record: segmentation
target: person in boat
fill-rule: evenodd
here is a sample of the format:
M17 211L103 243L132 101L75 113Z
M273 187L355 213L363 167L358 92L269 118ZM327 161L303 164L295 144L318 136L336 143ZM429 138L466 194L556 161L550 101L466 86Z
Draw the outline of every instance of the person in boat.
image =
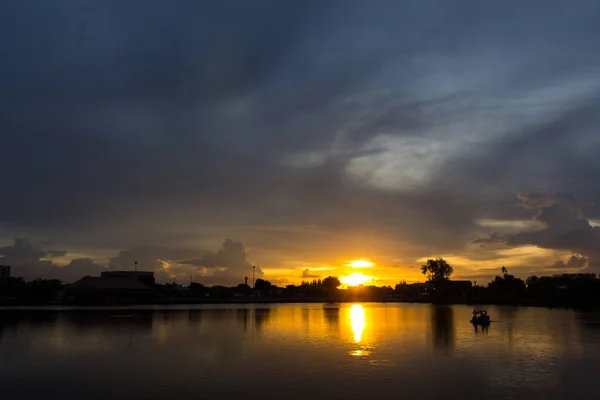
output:
M489 324L490 322L489 316L486 311L482 310L473 310L473 316L471 322L477 324Z

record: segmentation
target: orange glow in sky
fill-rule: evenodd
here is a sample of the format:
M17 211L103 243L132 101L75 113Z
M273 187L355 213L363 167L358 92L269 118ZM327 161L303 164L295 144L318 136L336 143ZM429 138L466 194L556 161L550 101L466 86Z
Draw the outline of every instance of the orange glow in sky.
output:
M341 283L342 283L349 286L355 286L367 283L368 282L372 281L372 277L370 277L360 273L353 273L353 274L343 277L340 279Z
M366 260L360 259L356 260L354 260L348 264L347 265L353 268L368 268L373 266L374 264L371 262Z

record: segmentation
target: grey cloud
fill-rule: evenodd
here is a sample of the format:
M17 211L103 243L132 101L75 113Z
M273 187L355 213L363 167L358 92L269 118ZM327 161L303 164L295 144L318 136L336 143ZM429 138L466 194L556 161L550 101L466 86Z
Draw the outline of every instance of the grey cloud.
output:
M492 246L502 245L506 244L507 239L495 232L491 232L488 237L485 237L477 239L471 241L471 243L480 245L481 247Z
M48 250L47 253L47 257L52 258L65 256L67 253L66 251L62 250Z
M61 267L57 267L57 277L67 284L78 280L85 276L99 276L102 272L107 270L106 266L101 265L89 258L80 258L71 260L67 265Z
M0 68L0 83L8 100L0 110L0 182L9 189L0 199L0 222L27 231L46 228L64 236L63 240L116 248L134 247L111 260L112 267L163 269L163 261L199 260L201 269L222 262L218 253L170 250L194 238L194 227L313 223L328 229L372 233L406 243L418 254L420 246L442 251L459 249L480 230L473 222L478 216L523 217L531 210L510 206L512 194L546 187L549 183L592 202L600 201L600 193L591 185L600 170L593 133L599 115L594 82L584 82L600 65L596 44L600 35L589 0L563 6L557 2L504 2L492 4L464 0L448 5L437 1L379 2L374 6L359 1L305 2L297 4L275 1L180 2L175 7L153 0L140 5L113 0L82 5L75 0L58 3L7 4L0 14L0 35L15 38L0 45L6 62ZM348 163L373 151L371 140L382 133L394 137L423 138L440 143L439 164L420 188L407 190L383 190L347 176ZM285 165L282 160L313 153L324 161L304 168ZM587 248L588 233L571 238ZM423 169L425 154L409 167ZM516 100L541 92L539 96L525 104ZM238 251L235 265L248 266ZM544 218L563 218L547 209ZM509 126L501 135L492 128ZM293 242L297 236L275 240Z
M205 251L189 248L183 248L159 246L139 246L120 251L118 255L109 259L109 268L115 270L133 270L137 261L137 268L141 270L153 270L162 266L162 261L175 261L191 257L197 257L203 255Z
M165 282L175 281L181 283L189 282L190 277L195 280L207 284L211 283L228 285L242 282L245 276L252 276L252 268L246 248L242 242L226 239L218 251L214 252L200 249L178 247L150 246L136 247L121 251L117 256L110 259L109 265L110 269L119 269L132 270L136 261L138 270L149 270L155 272L157 281ZM255 278L261 278L265 275L260 267L255 268Z
M304 269L302 272L302 278L320 278L320 275L318 274L311 273L310 269Z
M557 269L561 270L572 269L582 269L587 267L588 263L588 258L583 256L573 254L569 259L565 262L561 260L555 262L549 269Z
M67 252L56 250L49 250L40 244L33 243L27 239L17 238L12 245L7 246L0 248L0 263L11 266L13 275L22 277L28 280L39 278L46 279L54 278L59 279L66 283L70 283L86 275L99 275L101 271L107 270L104 266L97 264L92 260L88 258L78 259L73 260L65 266L59 266L50 261L41 258L52 256L63 256Z
M518 205L529 209L540 210L545 207L549 207L553 205L556 201L554 197L544 192L538 192L536 193L520 193L516 196L519 201Z
M201 258L179 261L179 264L187 265L201 268L203 273L201 278L205 280L213 280L222 284L235 282L239 283L246 277L252 276L253 271L253 267L249 260L247 250L243 243L229 239L226 239L222 246L217 252L208 252ZM264 273L260 267L255 266L254 273L256 278L260 278L264 277Z
M154 271L156 282L170 282L175 281L181 283L189 282L190 274L193 276L202 272L202 268L187 268L184 266L178 266L177 261L182 259L194 257L199 257L205 253L201 250L190 248L159 246L139 246L120 251L118 255L109 259L109 268L112 270L134 270L136 261L138 270Z
M570 250L577 253L586 254L595 252L598 244L600 244L600 231L590 225L588 220L581 215L581 209L575 205L567 198L559 197L550 205L541 208L535 219L542 222L547 226L543 229L530 232L524 232L513 235L509 237L507 243L511 245L532 244L546 248Z
M229 239L227 239L216 253L208 253L200 260L193 260L195 265L211 268L219 267L232 268L251 268L252 266L248 259L248 256L244 245L240 242ZM185 261L180 262L185 264Z
M509 246L533 245L548 249L572 251L573 254L567 263L560 261L556 262L552 268L582 268L584 263L596 267L600 262L600 254L598 250L600 243L600 229L592 226L582 213L582 209L571 196L561 194L557 195L544 195L537 194L533 196L523 195L518 196L524 206L537 212L534 218L545 225L543 229L527 232L521 232L507 236L503 238L495 237L496 242L504 242ZM474 242L482 242L481 238Z

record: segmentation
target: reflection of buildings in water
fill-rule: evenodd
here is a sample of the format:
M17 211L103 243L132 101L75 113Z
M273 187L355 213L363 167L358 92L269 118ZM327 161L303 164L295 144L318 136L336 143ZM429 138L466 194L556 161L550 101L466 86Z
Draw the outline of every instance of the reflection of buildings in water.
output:
M355 343L360 343L362 339L362 335L366 325L365 311L362 305L354 304L350 310L350 323L352 330L353 335Z
M498 321L502 321L503 327L507 334L507 339L509 348L512 348L514 343L513 340L514 335L513 328L513 323L519 311L518 307L510 306L498 306L500 307L495 307L494 311L497 313L497 317L495 316Z
M72 311L61 313L59 321L70 329L76 331L78 336L81 337L91 333L93 335L100 331L104 334L113 335L128 335L128 347L132 349L135 333L152 331L153 320L154 316L152 311L142 310L97 311ZM59 336L57 344L62 345L62 338Z
M250 318L250 309L246 308L241 308L236 310L236 319L239 323L243 324L243 328L245 332L247 331Z
M454 348L455 342L454 310L450 307L438 306L432 306L431 311L431 325L434 347L438 349L450 349Z
M310 310L307 308L303 308L302 311L302 322L306 332L308 333L310 328Z
M75 330L80 331L96 330L98 329L114 331L135 329L138 330L149 331L152 329L153 317L153 311L137 310L107 311L101 311L80 310L76 311L68 311L60 313L60 321Z
M245 342L248 338L245 329L252 329L253 321L252 309L245 307L236 307L226 308L216 306L212 307L202 308L184 311L187 317L182 320L177 319L174 314L169 314L166 320L164 315L157 315L157 320L155 324L155 339L160 342L170 342L163 348L173 352L182 352L187 357L197 357L204 360L236 360L242 350ZM163 320L167 325L157 322Z

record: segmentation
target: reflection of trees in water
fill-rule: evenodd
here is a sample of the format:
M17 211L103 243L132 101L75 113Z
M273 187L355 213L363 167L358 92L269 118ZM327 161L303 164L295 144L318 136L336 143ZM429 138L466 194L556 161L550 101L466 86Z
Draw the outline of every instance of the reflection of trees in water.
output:
M520 310L518 307L510 306L502 306L498 307L495 307L494 311L497 313L497 317L491 319L494 320L501 321L505 332L507 333L508 344L512 349L513 343L513 335L514 337L513 324L515 319Z
M189 310L188 311L188 321L190 325L195 326L199 326L201 323L203 319L203 314L206 310L198 309L191 309Z
M303 326L306 332L310 331L309 330L310 314L310 310L307 308L303 308L302 311L302 320Z
M600 330L600 312L579 311L580 310L575 312L575 319L579 325L587 329L592 330Z
M519 311L519 307L509 306L498 306L500 307L495 307L495 311L496 311L498 315L497 319L500 320L508 322L512 322Z
M260 309L254 309L255 330L258 331L262 330L267 323L269 322L271 315L271 308L262 308Z
M323 311L324 318L327 324L329 329L332 330L339 329L340 325L340 309L338 308L324 308Z
M56 324L58 316L58 312L54 311L5 311L0 314L0 343L5 332L18 330L20 325L27 325L39 329L43 329L52 327Z
M188 321L190 325L196 326L200 326L201 322L206 322L206 327L217 326L222 326L223 323L229 326L229 329L242 329L246 331L253 328L257 331L259 331L270 321L272 308L251 308L241 307L243 308L219 309L202 309L188 310Z
M452 349L455 344L455 333L453 309L449 307L437 306L431 307L431 322L434 347L438 349Z

